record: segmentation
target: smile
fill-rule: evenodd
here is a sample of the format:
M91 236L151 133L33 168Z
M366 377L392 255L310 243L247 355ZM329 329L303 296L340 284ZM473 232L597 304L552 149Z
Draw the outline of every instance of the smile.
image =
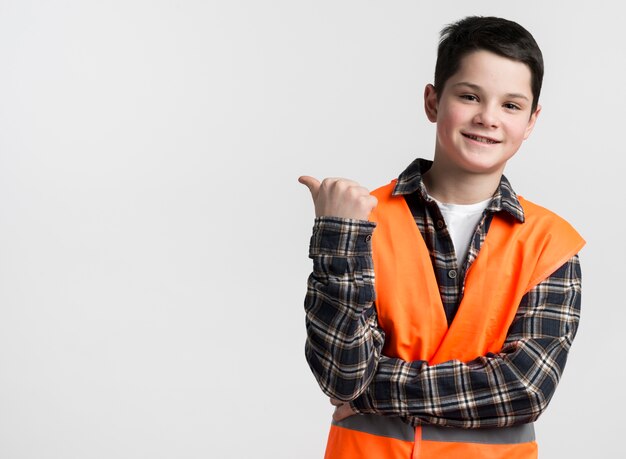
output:
M463 136L472 140L483 143L490 144L494 144L501 143L501 141L500 141L486 137L479 136L470 134L462 133Z

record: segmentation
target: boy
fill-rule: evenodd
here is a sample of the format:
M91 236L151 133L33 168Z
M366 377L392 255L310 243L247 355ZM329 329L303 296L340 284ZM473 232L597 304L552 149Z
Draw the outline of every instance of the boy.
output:
M344 179L326 179L321 183L307 175L298 179L311 191L317 215L309 252L314 264L305 301L307 333L306 358L321 388L336 406L326 452L326 458L536 458L537 452L532 422L544 411L560 379L579 320L581 283L578 253L585 242L569 224L551 212L516 195L502 173L505 166L531 132L541 109L538 103L543 73L542 54L531 34L517 23L494 17L468 17L444 28L439 43L434 85L426 85L424 96L426 116L437 125L433 162L417 158L396 180L370 193L355 182Z

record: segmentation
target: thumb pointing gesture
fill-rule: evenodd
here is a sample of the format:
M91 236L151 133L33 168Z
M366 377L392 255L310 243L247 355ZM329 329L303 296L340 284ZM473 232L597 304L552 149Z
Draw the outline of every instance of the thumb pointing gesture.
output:
M351 180L340 178L326 178L321 183L316 178L309 176L300 176L298 181L308 187L314 202L316 216L335 216L333 217L367 220L370 213L377 204L376 198L370 195L368 190L357 183Z
M300 176L298 181L308 187L314 201L317 197L318 193L319 193L320 183L316 178L309 176Z

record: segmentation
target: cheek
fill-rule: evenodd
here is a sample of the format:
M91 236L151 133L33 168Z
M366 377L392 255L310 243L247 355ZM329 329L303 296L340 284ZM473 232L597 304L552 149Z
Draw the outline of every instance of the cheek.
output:
M516 123L509 126L509 130L510 136L513 139L517 142L522 142L526 134L528 124L524 122Z
M457 107L445 107L438 112L437 131L441 137L443 135L449 137L457 131L463 126L467 124L469 119L471 121L471 116L468 111Z

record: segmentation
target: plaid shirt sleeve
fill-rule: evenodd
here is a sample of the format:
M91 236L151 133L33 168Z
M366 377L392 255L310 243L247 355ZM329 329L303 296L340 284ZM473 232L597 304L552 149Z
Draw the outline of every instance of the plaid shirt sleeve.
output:
M346 401L354 399L364 391L374 375L384 340L384 333L378 326L374 305L374 275L370 239L376 224L367 221L344 219L332 217L320 217L315 220L309 255L313 260L313 272L309 277L305 304L307 337L305 352L308 363L323 392L330 397Z
M563 371L569 350L576 333L580 316L581 286L581 274L578 254L524 296L500 353L481 356L470 362L451 361L430 366L423 362L406 362L395 358L381 357L375 376L364 393L350 404L356 412L405 416L414 426L423 423L468 428L507 426L535 421L548 405Z

